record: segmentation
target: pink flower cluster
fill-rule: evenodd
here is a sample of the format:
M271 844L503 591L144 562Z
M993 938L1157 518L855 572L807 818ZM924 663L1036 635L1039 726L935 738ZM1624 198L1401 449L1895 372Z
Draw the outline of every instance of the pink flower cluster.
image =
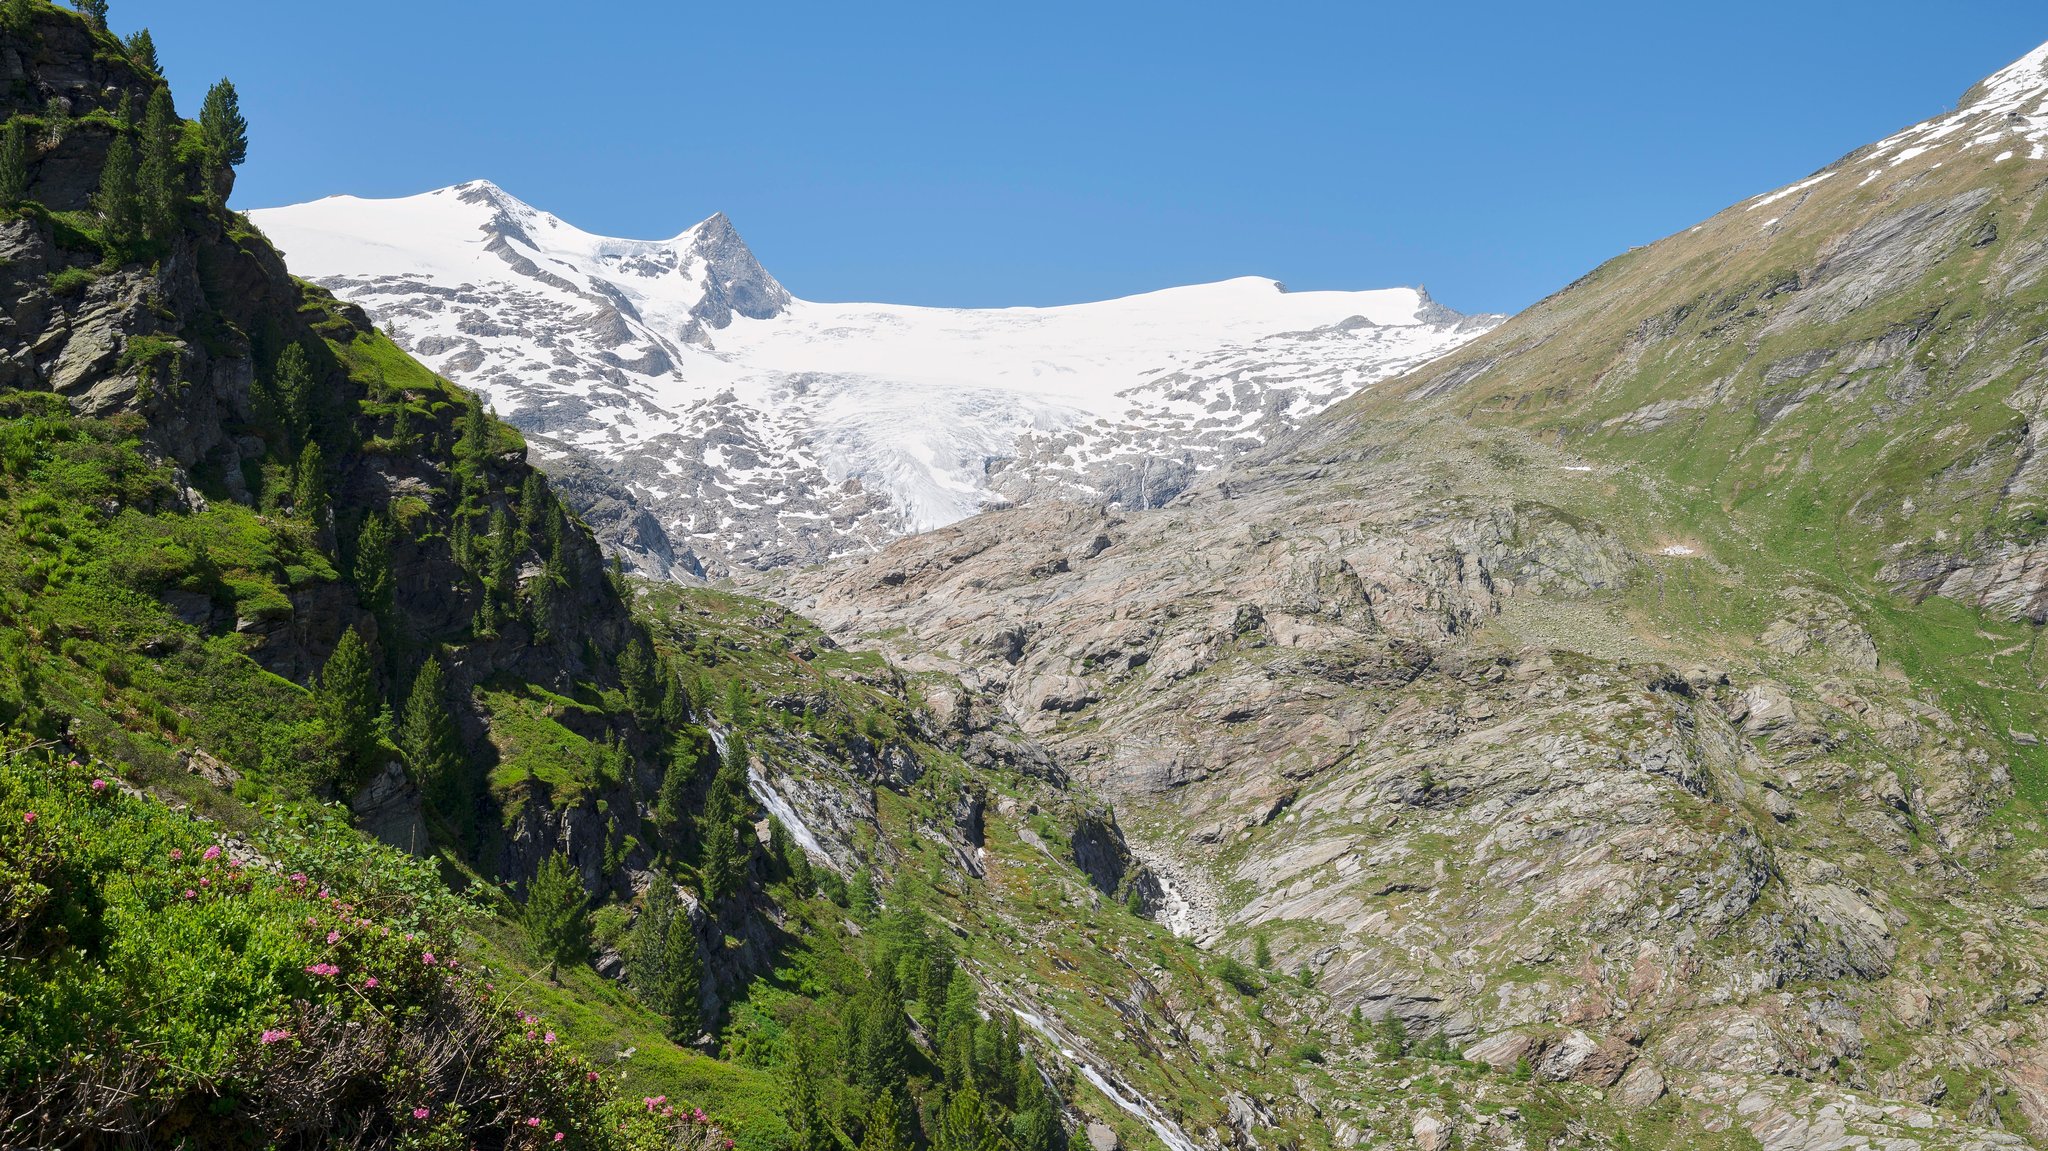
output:
M329 977L339 974L339 968L335 964L322 962L308 965L303 969L308 973L325 977Z
M276 1029L266 1029L261 1033L260 1040L263 1045L270 1045L288 1038L292 1035L288 1030Z

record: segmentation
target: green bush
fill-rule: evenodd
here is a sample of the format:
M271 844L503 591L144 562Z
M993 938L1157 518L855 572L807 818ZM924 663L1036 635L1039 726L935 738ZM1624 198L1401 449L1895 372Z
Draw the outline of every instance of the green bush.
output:
M0 760L0 1066L0 1145L68 1145L115 1119L178 1132L192 1146L258 1145L289 1131L357 1130L381 1143L462 1148L479 1128L524 1128L593 1148L707 1147L723 1138L660 1107L619 1099L593 1068L562 1051L539 1018L519 1011L495 988L490 973L463 962L455 937L431 916L415 930L383 918L385 911L418 913L442 898L423 889L423 875L382 849L342 850L335 830L315 821L295 841L302 855L348 877L332 886L221 841L208 825L124 789L83 764L38 751Z

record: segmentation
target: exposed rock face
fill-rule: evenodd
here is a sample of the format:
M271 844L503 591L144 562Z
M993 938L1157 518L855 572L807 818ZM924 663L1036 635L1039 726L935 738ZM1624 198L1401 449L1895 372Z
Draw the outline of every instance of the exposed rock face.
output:
M1739 1123L1768 1147L2004 1145L1998 1114L2048 1115L2048 1078L2019 1054L2048 1029L2048 1013L2006 990L2048 968L2040 812L2014 790L2039 744L2031 635L2001 621L2043 618L2048 475L2033 449L2048 383L2038 345L2041 184L2035 119L1987 111L2022 84L2028 113L2048 102L2047 49L1935 128L1913 129L1790 188L1615 261L1467 348L1370 392L1215 474L1122 509L1041 503L990 513L825 569L763 581L850 644L878 645L914 669L957 673L973 700L947 700L950 713L1001 710L1074 776L1113 801L1138 858L1171 858L1216 925L1206 939L1241 955L1254 934L1269 940L1276 969L1309 977L1337 1014L1400 1019L1411 1036L1441 1035L1489 1066L1608 1095L1621 1108L1676 1106L1717 1130ZM1961 1069L1989 1095L1929 1104L1932 1068Z

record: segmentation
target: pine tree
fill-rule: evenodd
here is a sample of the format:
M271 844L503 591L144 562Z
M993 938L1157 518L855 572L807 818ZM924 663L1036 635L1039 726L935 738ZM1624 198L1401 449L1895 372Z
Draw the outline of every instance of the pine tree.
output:
M727 750L714 777L699 823L699 837L705 846L704 871L707 900L718 907L728 905L742 890L747 853L742 844L742 836L748 824L747 777L748 752L744 739L735 734L729 738Z
M109 14L109 0L74 0L74 7L94 29L101 31L107 30Z
M998 1151L1000 1137L978 1093L969 1086L954 1092L943 1109L932 1146L934 1151Z
M1034 1061L1020 1054L1016 1103L1010 1125L1010 1142L1016 1151L1057 1151L1062 1133L1055 1104L1046 1090L1043 1077Z
M161 75L161 66L151 33L145 27L128 36L125 43L130 59L139 68L152 75Z
M791 1133L789 1151L838 1151L838 1141L826 1120L817 1094L816 1085L819 1069L808 1042L798 1039L785 1121Z
M390 439L397 452L403 453L411 451L414 443L414 437L411 424L410 405L401 394L395 413Z
M548 979L556 983L560 963L579 961L588 942L587 899L580 876L563 854L555 853L543 862L529 888L522 916L523 924L533 945L548 961Z
M727 681L726 696L726 707L728 722L736 730L750 725L752 721L752 709L748 685L737 676Z
M14 207L28 198L29 172L29 141L26 123L18 119L9 119L0 131L0 206Z
M353 581L363 606L381 619L388 615L393 603L392 547L395 541L395 531L390 520L383 513L373 512L366 518L358 535L352 571ZM308 452L317 450L317 445L308 447Z
M324 523L327 504L327 484L323 454L317 443L308 443L300 455L296 469L293 492L295 510L317 526Z
M628 974L639 996L670 1020L670 1036L682 1043L694 1038L701 1024L702 963L690 917L676 897L672 879L657 870L650 885L629 945Z
M1408 1036L1403 1019L1389 1012L1378 1024L1377 1053L1381 1059L1389 1061L1402 1058L1408 1054Z
M272 380L269 390L272 410L266 415L286 433L288 444L299 444L310 437L313 384L310 362L302 346L295 342L286 345L272 367Z
M168 235L176 228L178 199L176 149L179 130L169 89L160 86L150 97L140 131L142 153L138 179L142 230L149 239L160 239Z
M687 1042L695 1037L701 1025L701 1000L703 971L695 934L688 914L679 908L669 919L663 934L663 993L656 1007L670 1020L670 1037L678 1042Z
M901 1086L893 1084L885 1087L876 1093L866 1120L866 1132L859 1151L911 1151L911 1138L904 1106L900 1098Z
M142 212L139 190L139 170L135 147L128 132L118 131L109 147L101 173L101 182L93 203L103 222L107 238L116 245L132 243L141 237ZM124 95L120 118L125 122L129 119L128 99Z
M903 1011L900 989L893 972L887 966L878 966L860 995L862 1026L857 1047L849 1052L851 1081L866 1092L878 1092L903 1082L911 1049L908 1021Z
M474 801L464 755L449 706L446 676L438 655L430 655L415 677L398 722L397 740L428 800L439 815L467 835L473 816Z
M363 778L376 747L379 701L373 684L369 650L353 626L343 633L320 673L315 699L321 722L335 749L338 759L337 781L345 791L353 791Z
M1273 959L1267 938L1263 935L1257 935L1254 942L1254 964L1262 970L1270 970L1273 965Z
M216 203L224 202L230 171L247 159L247 122L240 112L238 96L231 81L224 78L210 87L203 102L199 119L205 155L207 186Z

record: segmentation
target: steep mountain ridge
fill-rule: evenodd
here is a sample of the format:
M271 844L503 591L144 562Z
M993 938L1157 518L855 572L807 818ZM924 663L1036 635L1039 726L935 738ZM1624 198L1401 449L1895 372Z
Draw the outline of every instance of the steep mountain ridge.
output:
M1769 1148L2007 1146L2048 1138L2048 918L2048 764L2042 757L2035 450L2048 311L2039 276L2047 48L1978 84L1957 109L1602 267L1461 349L1356 396L1150 512L1050 505L992 512L840 565L763 582L842 640L966 682L976 706L1007 713L1069 772L1107 796L1209 945L1301 973L1344 1011L1448 1034L1471 1060L1582 1087L1581 1113L1663 1114L1670 1146L1738 1130Z
M1292 293L1272 281L1249 278L1068 307L969 310L797 301L763 270L721 214L665 242L593 237L481 181L399 200L339 197L251 214L310 276L366 307L410 352L489 398L536 446L613 548L652 575L755 570L869 549L896 535L950 523L985 506L1053 496L1150 507L1177 494L1193 477L1378 379L1440 355L1498 320L1450 313L1419 290Z

